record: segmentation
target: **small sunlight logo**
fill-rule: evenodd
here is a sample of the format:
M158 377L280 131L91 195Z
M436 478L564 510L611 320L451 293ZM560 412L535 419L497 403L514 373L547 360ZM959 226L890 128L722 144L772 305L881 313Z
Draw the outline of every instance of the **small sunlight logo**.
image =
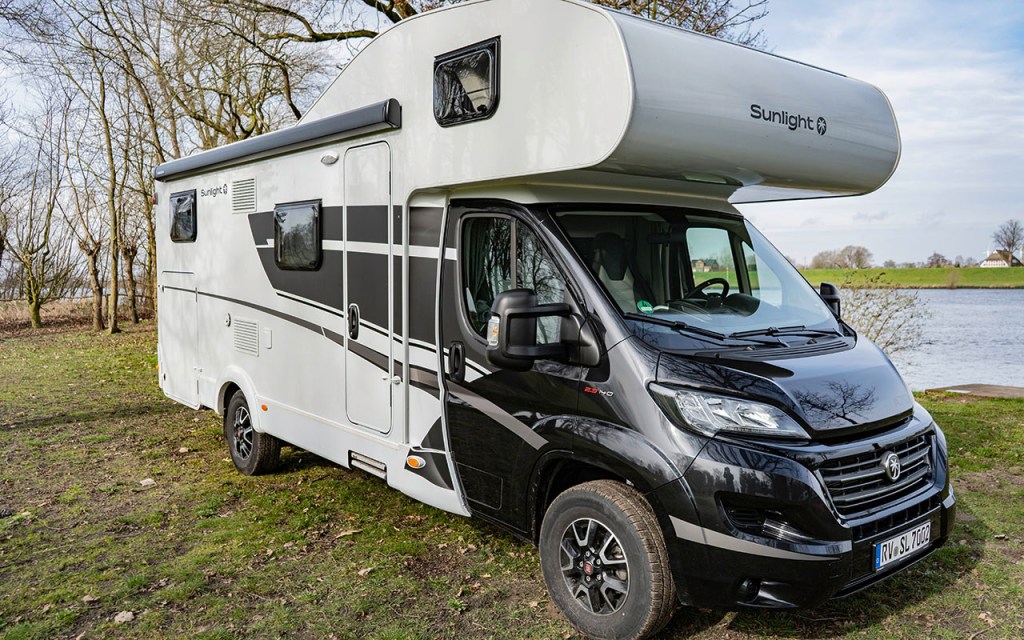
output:
M825 135L827 129L827 125L826 121L824 117L818 117L816 125L817 131L820 135Z

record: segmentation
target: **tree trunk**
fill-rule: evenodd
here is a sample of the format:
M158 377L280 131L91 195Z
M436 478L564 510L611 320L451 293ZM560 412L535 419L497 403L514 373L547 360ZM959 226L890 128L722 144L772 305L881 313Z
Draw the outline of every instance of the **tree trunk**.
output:
M41 305L41 299L37 296L30 297L28 302L31 325L33 329L43 328L40 311Z
M156 236L153 206L150 201L148 212L146 219L147 229L147 254L146 275L149 295L147 300L148 308L153 318L156 318L157 308L157 276L156 253Z
M125 246L122 251L127 282L127 291L130 314L130 318L133 324L139 324L139 319L136 291L136 281L134 271L134 261L138 252L135 247Z
M102 283L100 282L98 264L98 253L86 253L90 287L93 295L92 314L92 326L94 331L102 331L105 327L103 317L103 292Z

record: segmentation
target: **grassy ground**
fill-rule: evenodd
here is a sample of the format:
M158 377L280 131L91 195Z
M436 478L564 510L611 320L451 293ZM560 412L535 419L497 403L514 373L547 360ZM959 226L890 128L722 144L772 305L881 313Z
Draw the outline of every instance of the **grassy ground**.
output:
M872 278L881 274L888 286L902 288L1024 288L1024 268L948 268L868 269L852 270L830 269L805 269L800 271L808 281L816 285L821 282L830 282L838 285L845 282L856 284L869 284Z
M14 511L0 520L0 638L279 638L547 638L574 637L547 599L534 549L487 525L422 506L361 473L347 471L301 451L286 448L281 471L268 477L238 476L226 456L216 415L192 412L162 398L155 384L155 335L149 326L114 337L70 331L0 338L0 508ZM1024 402L967 401L959 397L922 397L948 435L962 520L952 542L930 559L865 593L808 612L730 612L680 610L662 638L892 638L1020 638L1024 625Z

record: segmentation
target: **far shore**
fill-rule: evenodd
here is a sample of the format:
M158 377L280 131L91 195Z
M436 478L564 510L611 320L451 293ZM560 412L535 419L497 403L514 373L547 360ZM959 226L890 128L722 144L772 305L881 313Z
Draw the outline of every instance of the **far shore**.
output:
M886 287L912 289L1015 289L1024 288L1024 268L942 267L944 268L877 268L848 270L840 269L800 269L801 274L811 283L816 285L821 282L828 282L841 286L859 286Z

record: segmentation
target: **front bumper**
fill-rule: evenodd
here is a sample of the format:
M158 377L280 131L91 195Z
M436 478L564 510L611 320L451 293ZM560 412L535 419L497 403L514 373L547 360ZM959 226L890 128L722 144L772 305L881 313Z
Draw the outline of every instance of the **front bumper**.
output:
M955 522L956 500L947 477L945 441L936 426L909 425L906 429L875 439L870 446L877 447L909 437L908 430L914 427L917 436L927 431L933 443L932 475L926 486L911 496L903 496L865 516L845 517L836 509L806 449L795 455L790 451L760 449L734 442L711 441L681 479L659 489L655 496L660 504L671 505L677 495L690 495L697 509L697 521L670 515L666 531L681 601L689 605L722 608L786 608L814 606L831 598L849 595L888 577L927 557L945 543ZM931 538L927 546L878 571L874 567L875 545L927 522L931 522ZM819 447L825 458L866 444L852 443L838 447ZM767 514L772 527L755 527L757 514Z

